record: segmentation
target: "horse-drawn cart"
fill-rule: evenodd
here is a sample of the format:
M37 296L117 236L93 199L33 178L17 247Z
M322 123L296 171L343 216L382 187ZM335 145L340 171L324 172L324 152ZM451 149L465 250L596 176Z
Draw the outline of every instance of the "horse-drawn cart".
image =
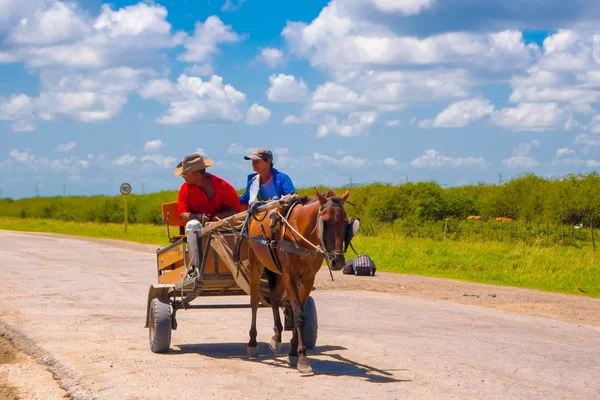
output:
M157 250L157 263L158 283L149 288L147 303L146 326L149 330L149 339L151 351L158 353L166 352L170 349L171 331L177 329L176 312L183 309L228 308L243 308L250 307L250 303L242 304L190 304L193 300L208 296L232 296L250 294L250 266L247 242L243 242L239 249L239 258L233 249L235 237L241 240L239 228L241 223L246 219L247 211L240 213L217 222L208 223L189 233L184 231L185 222L180 219L177 212L177 203L165 203L162 208L163 216L169 232L170 245ZM307 349L314 348L317 337L317 315L314 301L310 296L305 306L304 334ZM255 209L254 212L263 212L287 205L294 200L294 194L275 201L269 202ZM285 297L281 305L285 317L284 330L292 330L294 326L291 308ZM270 306L269 287L267 279L261 279L260 288L260 300L263 306ZM179 234L171 237L169 227L179 227Z

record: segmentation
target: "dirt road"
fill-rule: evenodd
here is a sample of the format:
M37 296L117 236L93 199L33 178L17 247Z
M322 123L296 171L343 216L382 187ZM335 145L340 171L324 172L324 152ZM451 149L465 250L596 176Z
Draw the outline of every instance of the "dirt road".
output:
M525 399L600 398L600 357L599 300L506 288L382 274L376 279L337 276L333 284L321 273L314 295L319 314L319 339L310 356L316 376L302 377L287 365L287 356L271 356L265 343L272 334L270 310L259 309L259 336L261 354L256 360L245 357L250 317L249 309L178 312L179 329L173 332L171 352L162 356L150 352L144 323L147 289L155 280L155 259L146 246L117 246L105 243L0 231L0 272L3 278L0 294L0 334L13 342L16 348L48 367L67 394L76 398L123 399L272 399L276 398L379 399L481 399ZM0 357L0 389L6 388L6 399L20 392L23 398L59 398L64 394L52 387L43 392L39 387L53 384L38 365L29 361L28 373L21 373ZM214 303L247 302L248 297L211 299ZM380 291L354 290L362 286ZM548 316L556 319L530 315L522 311ZM512 307L521 312L503 311ZM421 281L426 290L417 289Z

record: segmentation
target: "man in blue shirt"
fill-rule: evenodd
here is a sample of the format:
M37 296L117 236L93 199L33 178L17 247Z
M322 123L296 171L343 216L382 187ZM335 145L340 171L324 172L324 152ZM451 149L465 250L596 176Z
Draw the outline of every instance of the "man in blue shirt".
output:
M243 194L239 198L242 204L250 205L257 201L265 201L280 197L291 193L295 193L295 188L289 176L273 167L273 155L271 151L265 148L257 148L251 155L243 157L246 160L251 160L253 169L255 173L248 175L248 179L246 188Z

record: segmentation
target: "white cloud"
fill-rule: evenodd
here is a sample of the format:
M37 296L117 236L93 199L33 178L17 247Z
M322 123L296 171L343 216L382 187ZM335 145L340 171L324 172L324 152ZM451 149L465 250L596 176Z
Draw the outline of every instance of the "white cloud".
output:
M175 93L176 89L174 84L170 81L166 79L156 79L148 82L141 88L139 93L142 98L147 99L153 98L159 100L167 98Z
M383 161L384 164L388 166L394 166L398 164L398 163L399 162L392 158L385 158Z
M229 12L238 11L247 0L238 0L236 5L234 1L235 0L226 0L222 7L221 6L221 11L225 12Z
M196 153L203 156L208 156L207 152L202 148L197 148L195 152Z
M558 158L562 158L567 156L571 156L575 155L575 151L569 148L561 148L556 151L556 155L554 155Z
M246 105L246 96L229 84L223 84L223 78L214 74L207 82L198 77L190 77L183 74L177 79L176 92L170 99L170 107L166 114L158 119L159 124L180 124L205 121L212 122L235 122L242 119Z
M555 128L564 118L564 111L555 103L520 103L517 107L509 108L504 108L493 112L492 117L492 122L501 127L515 131L543 131Z
M539 165L539 162L529 155L533 147L538 147L541 143L535 139L531 144L527 143L520 143L517 147L513 149L512 153L512 157L503 160L502 165L508 168L517 168L524 169L533 168Z
M284 55L282 51L276 48L272 48L266 47L268 48L262 48L257 58L258 59L267 65L272 68L278 67L284 63Z
M246 119L247 123L251 125L262 125L266 123L269 119L271 115L271 111L266 108L261 106L255 103L248 109Z
M9 156L16 160L17 162L22 163L31 162L35 160L35 156L26 151L22 152L17 151L19 150L13 149L9 154Z
M74 37L86 35L90 32L89 24L74 4L57 1L50 1L46 4L48 8L40 7L32 14L30 18L23 18L13 31L10 40L15 43L22 45L41 45L69 41Z
M339 123L336 117L328 117L326 123L318 126L316 134L320 137L331 135L337 135L346 137L359 136L367 133L367 128L375 122L377 117L377 114L373 112L355 112L350 114L346 123Z
M68 152L75 148L78 142L72 141L71 142L63 144L61 144L54 150L57 152Z
M274 157L275 155L284 156L290 156L291 154L290 150L287 148L280 148L278 147L274 149Z
M166 157L162 155L158 154L153 154L151 155L146 155L141 158L141 161L150 161L155 163L156 164L165 168L170 168L175 166L175 161L176 163L177 159L173 157ZM130 161L133 162L134 160Z
M10 96L10 99L5 99L0 96L0 120L13 121L11 128L14 132L26 132L33 131L35 128L33 124L33 117L34 103L32 98L23 94Z
M247 155L252 153L252 152L256 149L251 147L249 148L245 148L235 143L231 143L228 149L228 153L231 154L236 154Z
M584 145L586 149L591 147L600 146L600 136L597 137L592 135L586 134L581 134L577 135L574 141L575 144Z
M167 15L167 9L160 5L139 3L132 6L128 6L115 11L112 10L108 4L102 4L102 12L94 24L94 28L99 31L104 31L109 37L138 36L145 32L149 32L161 34L168 34L171 28L170 24L165 20Z
M313 153L313 157L316 166L320 166L324 163L332 164L339 167L350 168L359 168L368 165L368 161L363 159L350 156L345 156L340 159L318 153Z
M444 110L438 114L430 124L434 127L463 127L492 113L494 109L494 107L489 100L481 98L472 99L461 101L451 104ZM429 123L421 121L419 126L424 127L428 127Z
M372 0L376 7L380 10L386 12L399 12L405 15L415 15L421 13L421 12L430 8L435 4L437 0Z
M219 53L218 45L222 43L235 43L241 40L240 36L234 31L230 25L225 25L218 16L209 16L204 23L200 22L196 22L194 36L189 38L184 41L185 52L178 56L178 60L190 62L200 62L204 61L213 55Z
M150 152L154 152L159 150L163 146L163 142L158 139L154 139L156 140L147 141L144 146L144 151Z
M300 102L304 100L308 92L307 86L301 78L298 82L295 77L291 75L280 74L278 75L273 74L269 78L270 86L266 93L269 101L282 103L289 102Z
M214 70L210 64L203 64L201 65L194 65L190 67L188 67L184 69L184 73L189 76L210 76L214 74Z
M391 120L387 122L386 121L386 126L391 127L396 127L401 125L401 124L400 120Z
M112 160L112 164L114 165L121 166L131 165L137 158L138 157L129 154L125 154L116 159Z
M434 149L425 150L425 154L416 158L411 162L411 166L418 168L425 168L444 167L455 168L474 167L485 168L487 165L483 157L449 157L440 155L438 151Z

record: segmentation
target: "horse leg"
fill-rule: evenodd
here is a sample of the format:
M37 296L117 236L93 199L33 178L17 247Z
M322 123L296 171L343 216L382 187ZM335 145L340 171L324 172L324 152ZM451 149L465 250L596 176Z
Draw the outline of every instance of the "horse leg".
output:
M250 270L250 292L252 315L251 327L249 333L250 339L247 345L247 354L252 357L258 355L258 344L256 338L257 337L256 320L260 296L259 292L262 269L259 262L253 254L250 254L250 262L249 266Z
M306 351L302 340L304 324L304 313L303 308L304 304L300 302L300 299L297 285L288 273L284 272L284 278L288 295L294 315L294 322L295 326L293 331L293 335L291 343L291 349L289 354L290 358L290 364L293 364L293 360L297 357L297 370L305 375L313 372L308 359L306 356Z
M281 321L280 312L279 310L281 298L285 289L282 279L279 279L277 274L267 269L266 272L269 282L271 303L274 320L274 335L271 339L269 346L272 351L277 354L281 351L281 346L283 327Z
M308 277L304 280L300 282L298 293L298 302L301 313L301 318L297 318L295 313L295 323L297 330L298 341L297 346L298 356L299 354L298 363L298 371L307 374L313 372L312 368L306 354L306 348L304 342L304 307L312 289L314 284L315 276L313 275L312 277Z

